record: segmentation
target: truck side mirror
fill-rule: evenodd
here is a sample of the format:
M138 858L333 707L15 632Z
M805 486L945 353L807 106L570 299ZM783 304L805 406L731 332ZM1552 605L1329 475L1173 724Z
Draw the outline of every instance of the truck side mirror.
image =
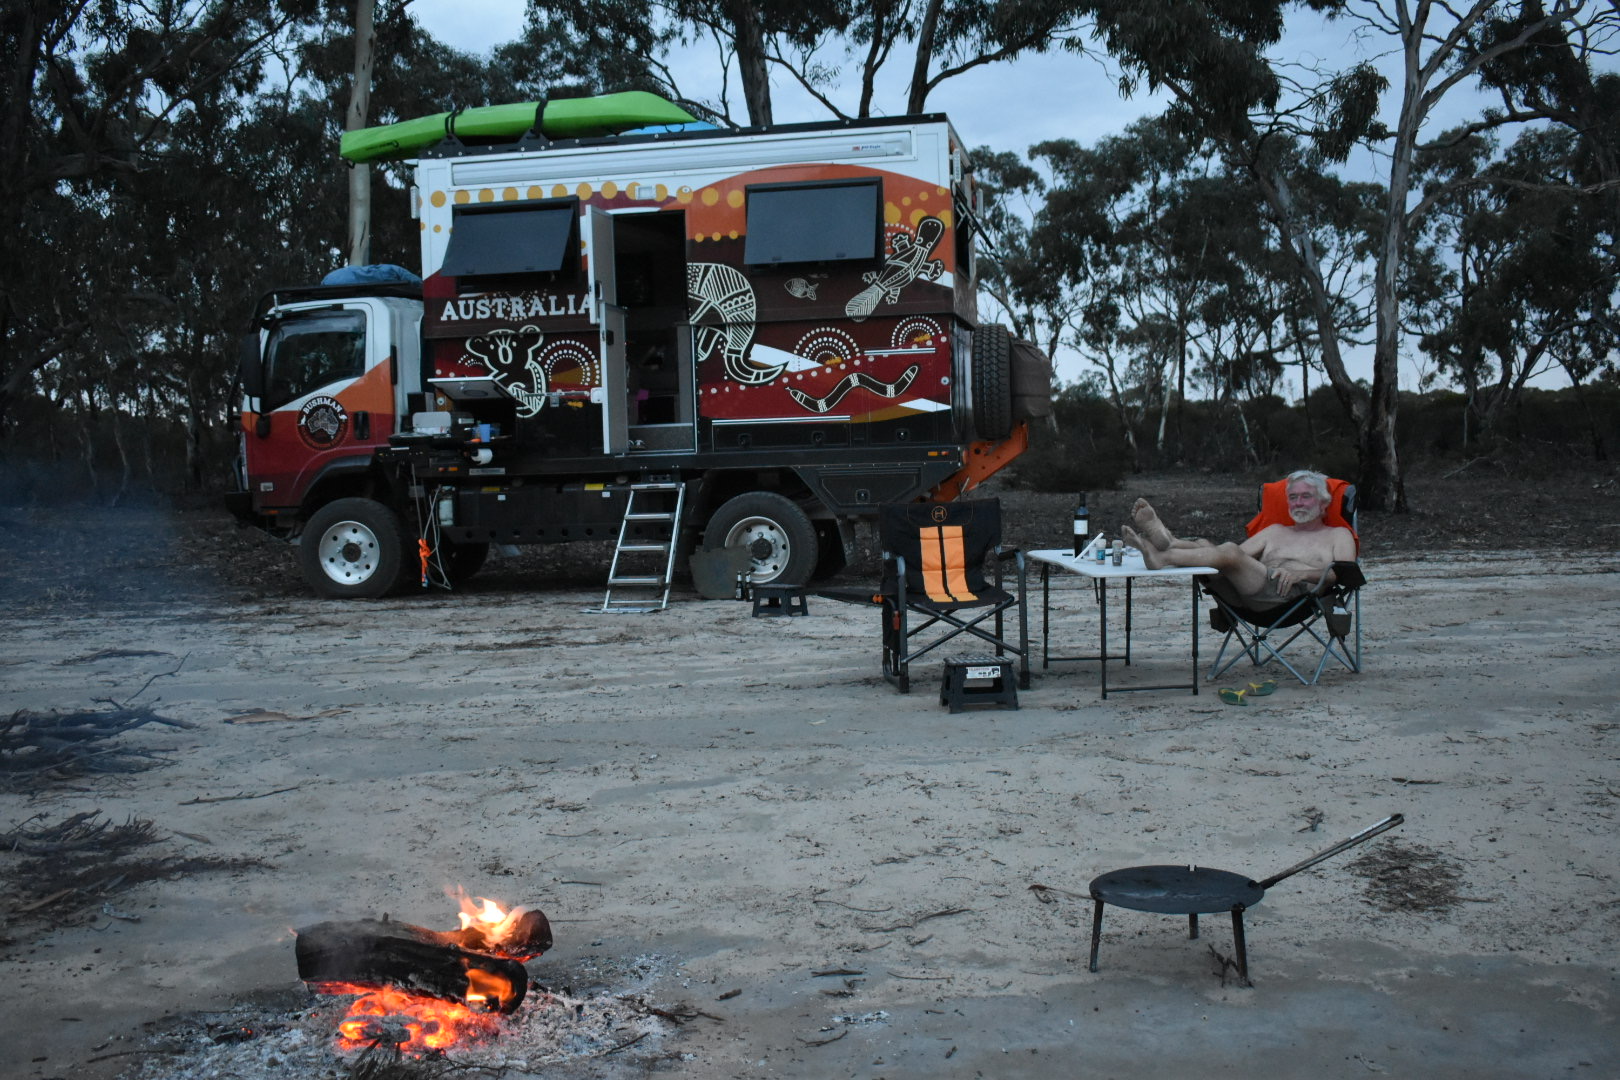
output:
M260 337L256 331L242 337L239 341L239 376L245 394L251 397L258 398L263 396L264 369L260 349Z

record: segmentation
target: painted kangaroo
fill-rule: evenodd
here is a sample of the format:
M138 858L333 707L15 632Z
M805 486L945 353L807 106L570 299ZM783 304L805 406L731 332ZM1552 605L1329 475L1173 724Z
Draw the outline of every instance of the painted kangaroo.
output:
M710 263L689 263L688 268L688 291L693 308L691 319L694 325L711 313L718 315L723 326L695 325L698 360L704 359L719 345L721 349L726 373L730 378L745 385L762 385L772 382L784 369L786 365L760 366L748 361L747 354L752 343L757 310L756 300L749 282L739 271L727 265Z

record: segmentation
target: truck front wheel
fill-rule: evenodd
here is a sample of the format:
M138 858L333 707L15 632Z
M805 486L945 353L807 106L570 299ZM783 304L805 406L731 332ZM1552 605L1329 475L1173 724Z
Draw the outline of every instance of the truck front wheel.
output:
M750 492L730 499L716 510L705 531L705 544L710 547L742 547L748 551L752 560L751 580L758 585L771 583L801 585L809 580L817 565L818 551L816 531L806 513L787 498L771 492Z
M299 543L300 564L307 582L322 596L338 598L378 598L393 592L403 576L404 531L396 513L372 499L352 497L335 500L315 512L308 521Z

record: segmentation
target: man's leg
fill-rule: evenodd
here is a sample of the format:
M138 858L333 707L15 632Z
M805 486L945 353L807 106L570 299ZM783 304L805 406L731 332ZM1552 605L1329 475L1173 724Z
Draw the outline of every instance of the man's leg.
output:
M1210 542L1201 538L1185 539L1174 536L1163 523L1149 503L1140 497L1132 506L1132 516L1137 532L1161 551L1179 548L1210 546Z
M1125 542L1141 551L1145 565L1149 568L1212 566L1240 597L1257 597L1265 594L1270 569L1244 552L1236 543L1208 544L1187 543L1161 551L1128 526L1122 530Z

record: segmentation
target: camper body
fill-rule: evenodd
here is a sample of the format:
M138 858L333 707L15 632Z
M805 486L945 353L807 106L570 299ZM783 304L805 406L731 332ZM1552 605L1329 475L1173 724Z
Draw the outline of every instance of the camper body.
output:
M261 304L244 358L243 445L233 506L240 516L298 540L305 577L326 596L379 596L407 582L453 584L475 570L490 546L596 539L666 551L663 580L692 546L746 548L753 580L798 583L841 567L852 523L889 501L959 495L1027 446L1025 415L1042 413L1050 382L1000 328L977 326L972 225L975 194L962 145L943 116L725 131L681 131L472 147L453 142L421 153L415 172L423 279L276 290ZM675 493L655 514L635 504L636 490Z

